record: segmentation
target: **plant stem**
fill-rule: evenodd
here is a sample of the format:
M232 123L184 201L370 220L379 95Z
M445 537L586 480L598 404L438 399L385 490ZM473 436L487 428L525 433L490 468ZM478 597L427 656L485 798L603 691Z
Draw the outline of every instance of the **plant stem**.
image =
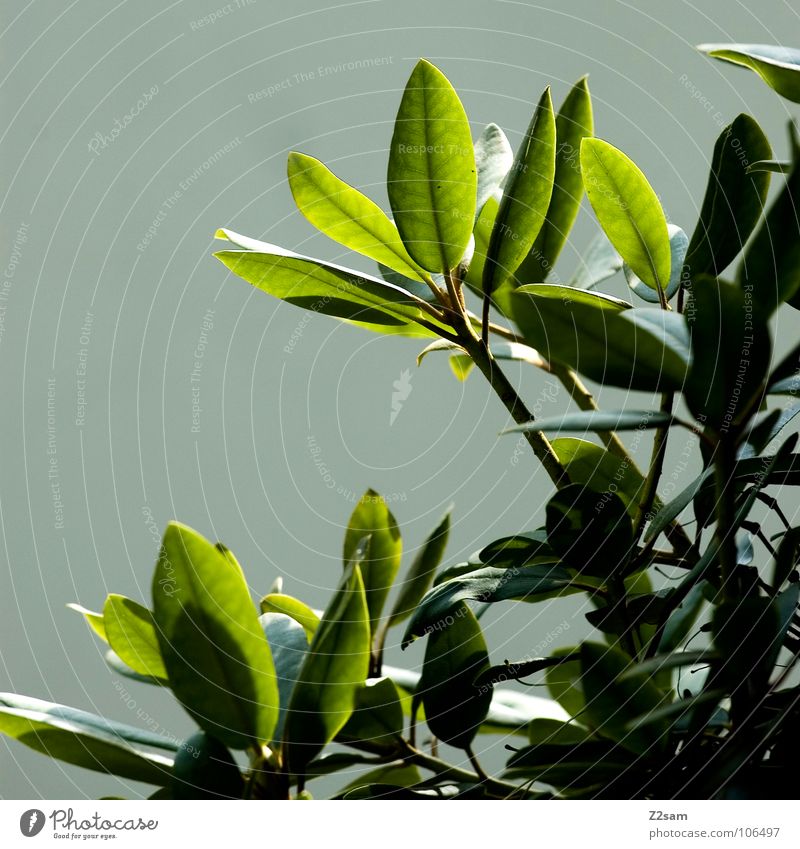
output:
M734 532L730 531L735 526L735 490L733 484L733 467L735 460L735 443L727 436L722 436L718 441L714 459L717 515L715 534L718 542L721 573L722 597L728 600L735 600L738 596L736 581L737 552Z
M639 539L647 522L654 503L666 453L669 430L669 425L655 431L650 469L647 476L635 526L635 532L634 539ZM671 414L674 401L674 393L668 392L663 395L660 410L664 413Z
M484 375L517 424L525 424L534 420L534 416L530 413L514 388L490 354L488 347L480 340L469 338L461 341L476 365ZM560 488L568 483L568 477L549 440L541 432L529 431L524 434L535 455L540 461L554 484Z

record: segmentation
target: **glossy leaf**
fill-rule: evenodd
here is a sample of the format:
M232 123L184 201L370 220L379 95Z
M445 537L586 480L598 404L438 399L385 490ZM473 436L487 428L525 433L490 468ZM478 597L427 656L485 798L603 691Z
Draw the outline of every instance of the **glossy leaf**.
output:
M666 220L658 198L642 172L625 154L601 139L585 138L581 145L581 166L587 195L600 223L612 244L637 277L653 290L666 289L670 279L671 267L671 254Z
M657 754L664 733L667 727L665 723L652 723L644 727L633 729L626 727L630 717L643 715L656 709L667 701L665 695L645 676L630 673L631 660L618 650L598 643L586 642L580 646L581 666L580 684L586 701L585 716L587 722L605 737L615 740L627 749L637 754ZM626 678L621 677L628 671Z
M627 460L612 454L605 449L589 441L575 438L564 437L550 441L552 447L564 468L571 483L584 485L597 492L614 492L620 497L630 512L635 513L643 493L644 479L640 472Z
M693 277L702 274L720 275L741 251L763 213L770 181L769 173L751 174L747 166L757 160L769 158L772 152L768 141L756 121L746 114L741 114L722 131L715 144L707 186L698 221L685 258L685 274Z
M556 139L556 152L553 190L545 219L533 246L515 274L521 283L543 282L553 269L570 232L578 212L583 194L583 183L580 164L580 149L583 138L593 136L593 120L592 107L587 78L583 77L570 90L555 119Z
M667 300L671 299L679 289L685 257L689 242L688 236L681 228L668 223L668 231L671 255L671 271L669 283L665 291ZM658 294L641 280L626 263L623 267L626 280L632 291L644 301L655 304L659 303Z
M107 598L104 606L103 619L110 647L128 667L138 674L166 682L167 674L161 655L160 647L152 613L146 608L132 600L120 595L110 594Z
M698 44L699 50L715 58L751 69L756 73L772 88L782 96L794 102L800 103L800 49L764 44Z
M519 568L509 569L494 567L476 569L463 576L443 582L428 592L414 612L403 639L403 647L407 646L413 639L449 625L454 615L453 611L462 601L471 600L489 603L512 599L523 599L531 601L568 589L570 585L571 575L553 561Z
M341 266L302 256L273 245L265 245L265 251L220 251L214 255L232 271L252 285L268 294L309 311L328 315L360 325L379 332L416 336L430 336L435 334L418 324L418 320L431 318L424 311L423 300L407 291L376 278Z
M84 711L32 698L4 692L0 697L0 732L49 757L96 771L109 773L127 779L160 785L169 780L174 754L177 747L173 740L125 724L110 721ZM147 748L156 748L168 751L169 756L154 754Z
M737 283L747 292L751 292L752 302L756 310L768 316L786 301L800 309L800 209L800 167L795 167L761 223L745 252L737 274Z
M410 616L432 584L435 572L444 555L450 530L452 505L434 530L430 534L416 554L409 569L388 619L388 627L398 624Z
M396 522L384 499L370 488L362 497L352 514L345 535L343 557L345 566L353 561L360 543L367 537L364 550L358 561L365 589L372 631L376 630L388 594L400 567L402 551L402 538Z
M186 740L176 755L171 786L173 799L240 799L244 796L245 782L239 769L229 750L217 739L203 732L198 732Z
M428 726L436 737L444 742L459 748L469 747L480 725L486 717L492 699L490 687L481 692L474 684L475 679L489 664L488 652L479 624L467 606L461 602L454 609L452 620L445 628L432 632L427 642L422 675L419 686Z
M651 429L667 426L673 423L673 416L657 411L645 410L596 411L590 410L543 418L507 429L503 433L530 432L580 432L584 433Z
M549 87L541 97L508 175L491 235L483 276L483 292L489 296L506 281L512 278L534 244L544 223L552 196L556 161L556 127Z
M303 628L308 640L312 639L319 625L320 619L316 611L294 597L278 593L270 593L262 599L260 604L262 613L280 613L288 616L300 624Z
M274 740L280 740L291 697L303 663L309 648L309 640L301 624L286 614L273 612L261 614L259 621L269 644L275 669L279 696L279 716L273 735Z
M474 144L474 150L477 178L476 216L479 216L485 204L498 188L508 173L514 161L513 151L503 130L495 124L490 123L484 129Z
M283 751L288 770L295 775L304 775L308 763L335 737L351 716L357 694L367 678L370 650L370 627L364 585L358 566L354 564L347 568L339 588L327 608L301 668L293 692L284 728Z
M271 654L241 570L222 550L185 525L173 522L168 525L153 580L154 617L163 659L171 687L176 697L202 728L233 749L271 740L278 717L279 695Z
M695 279L686 312L691 332L693 358L684 392L688 406L700 421L713 428L730 428L737 418L745 414L751 399L761 389L768 372L771 358L771 342L768 328L748 295L736 286L710 278Z
M513 361L524 362L540 368L546 368L547 364L537 351L529 346L514 342L492 342L491 347L491 353L495 360ZM439 340L427 346L417 357L418 366L429 353L438 351L459 352L465 352L461 346L447 340ZM462 355L471 361L471 359L467 354Z
M513 317L527 344L539 351L545 359L558 361L603 384L647 391L679 390L684 383L689 359L689 339L685 319L679 314L651 308L630 309L626 302L597 293L551 284L537 284L521 287L511 294Z
M634 545L632 520L623 501L613 492L597 493L580 484L573 483L562 488L551 498L546 507L547 538L549 543L565 564L584 574L604 578L614 575L622 577Z
M442 72L423 58L414 68L403 95L396 120L390 148L387 182L389 198L395 221L408 252L420 266L431 272L443 272L455 268L462 258L472 235L477 191L476 165L469 123L457 94Z
M293 151L288 158L288 175L290 188L299 210L319 230L346 247L387 266L402 275L425 282L427 275L409 255L403 244L396 226L376 204L360 192L337 177L318 159Z
M586 252L582 257L579 267L569 285L581 289L590 290L617 273L623 266L622 258L611 243L605 233L601 231L592 239Z

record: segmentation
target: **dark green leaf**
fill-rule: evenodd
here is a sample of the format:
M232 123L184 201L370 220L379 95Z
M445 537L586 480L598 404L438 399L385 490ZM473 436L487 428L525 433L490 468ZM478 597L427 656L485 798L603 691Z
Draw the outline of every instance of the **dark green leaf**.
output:
M427 642L422 675L419 685L428 726L437 738L459 748L469 747L480 725L486 717L492 699L491 688L480 691L474 685L475 678L489 665L488 653L478 622L465 603L461 603L455 607L452 619L445 628L432 632Z
M395 221L408 252L420 266L431 272L444 272L456 267L462 259L472 233L477 192L476 165L469 123L457 94L445 76L427 60L420 60L411 74L398 111L391 143L387 181L388 194Z
M483 277L483 291L488 296L513 277L523 260L532 248L545 220L552 196L556 161L556 127L549 87L547 88L538 103L507 178L499 208L493 227Z
M570 412L562 416L547 417L507 429L504 433L539 431L558 432L579 432L583 433L651 429L668 426L673 423L673 417L667 414L652 410L637 411L633 410L603 411Z
M449 535L450 525L451 506L415 556L388 619L388 627L398 624L410 616L432 584L435 572L443 557Z
M800 288L800 185L800 167L795 167L764 218L745 252L737 274L737 282L750 297L750 301L757 311L768 316L787 300L795 307L800 307L800 300L795 298Z
M230 752L220 741L204 732L199 732L186 740L176 755L171 790L173 799L243 799L245 787L244 779Z
M623 501L612 492L597 493L580 484L570 484L557 492L549 501L546 508L548 542L566 564L581 573L605 578L612 575L622 576L633 548L633 527L631 518Z
M651 753L656 754L667 725L660 723L652 723L644 727L633 729L627 727L632 718L651 712L666 702L667 698L646 676L630 674L623 679L622 674L628 671L633 661L617 649L597 643L586 642L581 645L581 673L580 682L586 702L584 717L588 723L602 735L618 742L624 747L637 754Z
M387 266L402 275L425 282L427 274L409 255L401 239L397 228L374 202L336 176L318 159L293 151L288 158L288 175L291 191L299 210L316 228L344 246Z
M670 652L676 650L687 636L695 624L705 603L705 594L708 588L707 583L702 581L693 587L682 602L674 609L666 623L658 648L659 652Z
M566 710L571 718L581 717L585 707L585 701L580 683L581 666L579 660L568 660L549 668L545 672L545 681L547 689L553 699ZM574 647L564 648L553 651L550 657L561 658L575 654L579 650Z
M293 693L285 723L283 750L288 770L295 775L304 775L307 764L332 740L345 724L352 713L357 693L365 682L369 667L370 639L369 616L363 582L358 566L354 564L347 568L340 586L326 610L301 669Z
M357 692L353 712L349 719L336 737L337 742L362 746L372 751L396 751L403 731L403 712L399 695L395 684L389 677L368 680Z
M670 279L671 257L666 219L657 196L638 167L622 152L603 140L585 137L581 144L581 164L584 184L591 204L608 238L639 279L654 290L666 289Z
M177 748L175 741L128 725L107 720L84 711L32 698L4 692L0 697L0 731L29 747L52 758L96 771L108 773L132 780L161 785L168 781L172 766L172 758L152 753L141 747L159 748L174 754Z
M201 727L232 748L245 748L256 743L270 741L278 718L279 696L272 658L240 567L219 548L185 525L171 522L166 530L152 585L155 622L164 663L174 695Z
M782 96L794 102L800 102L800 49L764 44L700 44L697 49L713 57L754 70L771 88Z
M644 540L648 542L654 539L671 524L694 499L704 482L713 475L713 469L707 469L671 501L659 510L649 525Z
M168 675L164 666L152 613L147 608L121 595L109 594L104 605L103 619L109 645L125 664L138 674L165 682Z
M691 666L705 665L718 657L715 653L704 650L695 650L656 655L648 660L631 666L619 678L623 681L640 676L652 677L662 671Z
M361 498L350 518L344 541L343 559L345 566L354 559L358 546L364 538L369 537L359 562L365 588L372 632L375 632L388 594L400 567L402 551L401 535L397 524L384 499L370 488Z
M455 610L463 600L471 600L488 603L511 599L522 599L533 601L546 594L568 589L572 576L553 562L511 569L487 567L473 571L464 576L441 583L428 592L414 612L403 639L403 647L407 646L414 638L446 628L452 623Z
M544 221L534 244L517 271L517 279L523 283L543 282L552 270L568 236L578 212L583 194L583 184L580 165L580 150L582 139L593 134L592 106L586 77L582 77L573 87L564 101L555 119L556 139L556 152L553 191Z
M537 718L532 720L529 726L528 740L532 745L543 744L553 744L566 745L579 743L591 738L593 732L574 723L568 723L550 719Z
M699 218L685 258L685 274L692 277L702 274L719 276L741 251L763 213L770 181L769 173L749 174L747 166L757 160L769 158L772 152L768 141L756 121L746 114L741 114L722 131L715 144L708 182Z
M693 358L684 392L688 406L701 422L715 429L728 429L748 408L748 403L761 388L769 368L771 357L771 342L768 329L747 293L732 285L712 278L695 278L686 312L691 334Z
M586 739L572 743L536 744L524 748L513 754L508 762L504 778L534 780L558 787L579 788L608 783L613 781L630 770L633 760L628 752L619 746L601 739Z

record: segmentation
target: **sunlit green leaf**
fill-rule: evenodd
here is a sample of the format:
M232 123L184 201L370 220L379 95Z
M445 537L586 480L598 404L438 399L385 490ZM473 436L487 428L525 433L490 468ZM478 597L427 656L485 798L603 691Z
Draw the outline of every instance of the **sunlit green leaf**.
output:
M586 191L600 223L613 245L638 278L653 289L666 289L670 279L671 255L666 221L663 210L657 196L641 171L625 154L601 139L585 138L581 144L581 164Z
M261 599L260 605L262 613L283 613L296 621L304 628L308 641L312 639L318 627L320 619L315 611L307 605L292 596L278 593L270 593Z
M271 654L240 568L216 546L185 525L173 522L167 526L152 585L155 622L165 668L175 696L201 727L233 749L270 741L278 718L279 694Z
M671 253L671 271L669 283L665 292L667 300L671 299L680 287L682 270L689 240L685 232L675 225L668 224L668 230ZM629 266L625 264L623 269L627 283L633 292L645 301L651 303L659 303L659 298L657 293L638 278Z
M110 594L107 598L104 606L103 619L109 644L113 650L127 666L139 674L166 681L167 673L161 656L161 652L152 613L146 608L132 600L120 595Z
M425 60L420 60L412 72L401 101L391 142L387 181L388 194L395 221L407 250L417 263L430 272L448 271L459 264L470 240L474 221L477 190L476 165L469 123L457 94L442 72Z
M718 44L698 44L699 50L713 57L754 70L771 88L782 96L794 102L800 103L800 50L794 48L765 44Z
M92 611L76 603L70 603L66 605L70 609L82 615L94 633L105 642L109 642L108 641L103 620L103 614Z

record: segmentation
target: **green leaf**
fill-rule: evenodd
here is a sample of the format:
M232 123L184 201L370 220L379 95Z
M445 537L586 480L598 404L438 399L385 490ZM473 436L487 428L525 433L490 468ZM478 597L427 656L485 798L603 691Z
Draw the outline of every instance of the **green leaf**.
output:
M171 521L167 528L153 580L154 616L163 659L171 687L176 697L200 726L231 748L244 748L257 743L270 741L278 718L279 697L272 657L239 565L219 548L185 525Z
M503 130L494 123L490 123L484 129L474 144L474 151L477 176L476 216L480 214L485 204L498 188L508 173L514 161L513 151Z
M517 271L517 279L524 283L543 282L554 267L572 227L578 212L583 194L583 183L580 164L580 149L583 138L593 136L593 119L591 99L586 77L582 77L570 90L555 119L556 141L555 168L553 190L544 222L533 246Z
M720 275L742 249L763 213L770 181L769 173L750 174L747 165L757 160L769 158L772 152L768 141L756 121L746 114L741 114L723 130L715 143L708 182L697 225L691 239L685 260L686 273L692 276L700 274Z
M320 619L316 612L306 604L291 596L279 593L270 593L261 599L260 605L262 613L282 613L293 619L302 626L308 639L312 639L319 625Z
M569 413L559 416L546 417L507 429L502 433L531 432L600 432L653 429L671 425L674 420L672 416L655 410L627 410L611 411L592 410Z
M376 752L397 750L403 731L403 713L400 697L395 683L389 678L370 679L357 691L353 713L336 737L337 742L359 746Z
M654 676L663 671L690 666L704 665L718 657L715 653L703 650L696 650L692 651L686 651L658 654L643 662L630 666L620 677L621 682L639 676Z
M492 233L499 209L501 195L499 191L494 195L489 197L478 213L473 230L474 248L468 266L464 280L468 287L480 297L483 293L483 276Z
M761 160L752 163L747 166L746 173L749 174L764 172L773 173L788 174L791 172L793 164L791 161L777 160Z
M628 672L633 661L617 649L598 643L586 642L580 646L581 664L580 682L586 702L584 719L602 735L618 742L624 747L637 754L657 754L663 736L667 729L666 724L655 722L644 727L633 729L626 727L630 720L654 710L669 700L645 675L630 673L623 679L623 674Z
M452 621L446 628L431 633L427 643L420 686L427 724L434 735L444 742L459 748L468 748L488 712L492 697L490 687L480 692L473 682L489 664L488 652L479 624L467 606L461 602L454 610Z
M638 167L623 153L602 139L586 138L581 143L581 162L584 184L591 204L608 238L639 279L654 290L666 289L670 279L671 255L666 219L657 196Z
M162 785L168 781L172 766L172 758L148 752L144 747L163 749L174 755L178 745L173 740L121 723L114 722L84 711L32 698L4 692L0 697L0 731L29 747L52 758L96 771L109 773L127 779Z
M569 715L573 718L581 716L585 707L585 701L580 683L581 666L578 658L562 662L545 670L545 683L548 691L553 699L566 710ZM575 654L579 650L575 647L563 647L551 652L551 658L565 658Z
M751 294L751 301L756 310L768 317L783 303L788 301L793 307L800 308L800 211L800 168L796 165L764 218L745 252L737 273L737 282L745 292Z
M591 738L593 732L576 724L563 722L551 719L537 718L530 721L528 738L531 745L546 744L553 744L566 745L579 743Z
M768 372L771 359L771 342L768 327L748 294L735 286L713 278L695 278L686 312L691 334L693 358L684 392L687 404L698 420L715 429L731 427L734 421L748 409L748 403L761 389Z
M659 309L645 308L629 309L630 305L618 299L570 287L551 284L535 284L521 287L510 295L512 315L527 344L536 349L548 361L558 361L602 384L646 391L679 390L684 383L690 354L688 330L684 316Z
M301 669L292 696L284 728L283 752L289 772L294 775L303 775L308 764L340 731L352 714L357 694L367 678L370 650L370 628L364 585L358 565L354 564L346 569L342 582L326 610Z
M108 641L103 620L103 614L92 611L77 603L68 603L66 606L70 609L82 615L94 633L105 642L109 642Z
M573 483L562 488L551 498L546 507L547 537L549 543L565 564L584 574L605 578L614 575L622 576L634 547L633 523L624 503L614 492L597 493L580 484Z
M125 663L121 659L113 650L109 649L104 653L104 660L111 670L118 674L138 682L158 686L169 687L169 682L164 678L157 678L136 672Z
M674 609L666 623L658 648L659 652L671 652L678 648L694 626L706 602L705 594L708 589L707 582L702 581L691 589L683 601Z
M502 198L493 228L483 275L483 292L489 296L506 281L513 277L533 246L545 220L552 196L556 162L556 127L549 86L541 96L507 178Z
M575 789L610 783L631 772L632 766L631 756L621 747L610 742L595 738L582 740L574 743L538 744L523 748L513 754L508 762L504 777L508 779L522 779L533 780L557 787Z
M293 151L288 158L288 177L291 190L298 208L312 225L342 245L374 260L407 277L425 282L427 275L409 255L403 244L396 226L374 202L336 176L318 159Z
M422 782L422 777L417 766L395 762L380 766L356 778L340 791L334 798L361 799L379 799L394 798L394 792L401 788L409 788Z
M705 471L672 500L659 510L649 525L644 538L645 543L654 539L663 531L683 512L693 500L697 494L704 481L713 475L713 469L709 468Z
M475 216L477 182L475 158L468 120L457 94L442 72L425 60L420 60L412 72L401 101L391 142L387 181L388 194L395 221L403 241L410 254L421 267L431 272L449 271L459 264L469 243Z
M589 290L595 287L618 272L623 266L622 258L608 239L605 233L601 231L592 239L586 252L581 259L581 264L569 285L580 289Z
M550 441L552 447L572 483L584 485L597 492L614 492L622 499L630 513L636 513L641 499L645 482L640 472L631 465L630 461L614 455L605 449L586 440L564 437Z
M452 354L449 359L449 364L451 371L458 381L463 382L468 378L474 367L474 362L469 355Z
M421 319L439 327L438 323L425 312L425 301L409 292L371 276L340 266L292 253L274 245L265 245L268 251L220 251L214 255L234 273L252 285L268 294L309 311L332 316L379 332L415 336L430 336L436 334L417 323Z
M372 632L375 632L388 594L400 567L402 551L402 540L398 526L384 499L370 488L361 498L350 518L344 541L343 559L345 566L354 559L359 545L364 538L368 538L359 562L365 588Z
M416 638L449 626L454 615L453 611L463 600L472 600L489 603L512 599L523 599L529 601L537 601L548 594L569 589L572 576L555 562L550 562L512 569L489 567L474 570L463 576L449 580L435 586L428 592L414 612L403 639L402 648L406 647Z
M294 688L309 647L309 640L302 625L290 616L282 613L270 612L260 615L259 621L269 644L275 669L279 694L279 716L273 735L274 740L280 740L288 708Z
M435 571L438 567L444 555L450 530L452 506L451 505L435 529L433 530L415 556L388 619L387 628L398 624L410 616L432 584Z
M697 49L712 57L753 70L772 88L780 95L794 102L800 103L800 50L775 45L757 44L700 44Z
M493 342L491 346L492 355L495 360L501 360L525 362L540 368L546 368L547 364L535 349L521 343L509 342ZM438 351L463 352L457 356L464 357L472 362L471 358L464 353L464 349L458 344L443 339L433 342L421 351L417 358L417 364L420 365L423 359L430 353Z
M167 673L162 659L158 638L152 613L142 605L121 595L109 594L104 605L103 619L110 647L129 668L140 675L157 679L166 683Z
M671 299L680 287L682 271L689 240L686 234L681 228L668 223L668 231L671 254L671 271L669 283L665 291L667 300ZM626 280L632 291L645 301L649 303L659 303L658 294L640 280L626 263L623 267Z
M245 783L241 773L229 750L217 739L203 732L198 732L184 742L176 756L171 787L173 799L240 799L244 797Z

